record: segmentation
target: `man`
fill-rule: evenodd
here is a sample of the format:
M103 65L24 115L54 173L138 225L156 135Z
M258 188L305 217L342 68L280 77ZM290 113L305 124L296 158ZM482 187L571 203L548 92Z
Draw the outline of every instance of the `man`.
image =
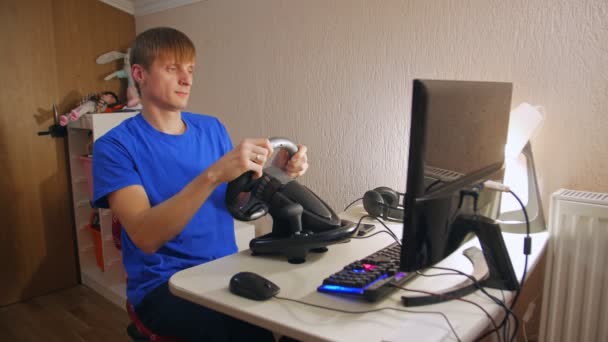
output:
M190 340L273 340L270 332L207 309L174 296L168 290L167 280L177 271L237 252L232 218L225 206L226 183L251 170L260 178L263 165L272 152L268 139L245 139L234 149L224 126L214 117L182 112L187 104L191 89L195 64L195 49L189 38L179 31L169 28L156 28L144 32L137 36L131 50L131 73L141 94L142 112L125 121L95 142L93 154L94 202L99 207L109 207L122 224L126 234L122 234L123 262L128 275L127 296L142 323L155 334L180 337ZM285 171L292 177L302 176L308 167L305 146L300 146L298 151L285 166Z

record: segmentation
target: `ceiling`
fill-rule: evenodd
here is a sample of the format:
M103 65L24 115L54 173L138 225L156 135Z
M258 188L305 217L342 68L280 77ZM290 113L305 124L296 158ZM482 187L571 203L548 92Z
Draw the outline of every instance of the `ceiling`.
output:
M98 0L135 16L141 16L163 11L169 9L194 3L202 1L203 0Z

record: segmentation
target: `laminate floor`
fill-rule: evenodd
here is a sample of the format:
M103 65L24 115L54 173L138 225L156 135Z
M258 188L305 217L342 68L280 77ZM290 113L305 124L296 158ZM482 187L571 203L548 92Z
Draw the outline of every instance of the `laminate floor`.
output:
M130 321L127 312L85 286L80 285L75 287L63 290L0 308L0 341L43 341L47 342L56 341L67 341L92 342L96 341L111 342L131 341L126 332L126 328Z

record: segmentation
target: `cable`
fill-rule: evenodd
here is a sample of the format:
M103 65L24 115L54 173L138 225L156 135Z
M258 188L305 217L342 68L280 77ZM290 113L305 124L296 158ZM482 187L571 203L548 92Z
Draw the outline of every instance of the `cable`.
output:
M517 323L517 318L511 310L502 302L497 298L488 293L477 281L475 278L458 270L446 268L434 267L430 268L437 268L451 271L456 272L454 274L459 274L467 277L472 280L476 287L498 305L502 307L505 312L505 318L498 327L495 323L496 322L492 321L494 329L487 332L484 336L488 335L494 331L497 335L500 342L500 336L498 332L501 328L507 327L505 326L508 322L509 315L513 315ZM358 220L357 226L359 226L364 218L372 218L376 220L382 224L386 230L382 230L374 233L367 236L361 237L354 237L351 239L360 239L369 238L378 234L382 233L386 233L393 237L397 243L401 244L401 243L394 233L377 217L370 215L364 215ZM503 335L505 333L504 328L503 330ZM503 340L508 340L503 337ZM474 196L476 202L477 198ZM422 274L419 271L418 274Z
M425 294L433 296L450 300L456 300L471 304L483 311L490 321L495 329L498 329L494 320L490 314L480 305L472 301L462 298L428 291L420 290L415 290L396 285L391 285L394 287L406 291ZM497 330L497 337L500 342L500 336Z
M425 277L431 277L451 275L462 275L467 277L474 282L474 286L477 288L489 298L505 310L505 315L509 315L509 310L504 303L505 303L504 294L502 290L501 291L503 294L503 300L501 301L495 297L486 292L476 280L476 279L469 275L455 269L453 269L454 272L447 273L425 274L419 271L416 271L417 275ZM500 336L498 331L502 326L502 321L498 328L494 323L494 329L490 332L496 332L499 342L500 340ZM435 267L438 269L446 269L450 270L450 268ZM508 325L509 321L507 321L506 329L509 330ZM503 336L503 341L508 340ZM504 336L504 328L503 330L503 334ZM434 266L430 268L435 268Z
M482 291L487 296L504 309L507 318L509 314L513 314L502 302L490 294L478 283L476 279L469 275L458 270L448 268L434 267L430 268L437 268L451 271L455 273L442 273L445 275L462 275L467 277L473 281L476 287ZM365 215L360 218L356 226L360 225L362 220L369 217L375 219L383 225L386 230L381 230L369 235L361 237L352 237L352 239L365 239L383 233L389 234L397 243L401 244L395 234L377 217L369 215ZM496 332L499 341L501 340L498 331L504 324L504 319L500 326L496 326L496 324L487 311L476 303L463 299L439 294L427 293L431 295L450 297L450 299L456 299L468 302L479 307L490 319L494 328L491 332ZM416 272L420 275L427 276L438 276L436 275L425 275L418 271ZM394 286L405 290L409 290L398 286Z
M367 218L371 218L376 220L381 224L383 225L386 230L381 230L372 234L362 237L351 237L351 239L363 239L371 237L383 232L387 233L388 234L401 246L401 242L397 236L392 232L388 226L377 217L370 215L365 215L361 217L357 223L357 229L358 229L363 219Z
M527 275L528 259L531 249L530 224L529 217L525 206L521 200L514 192L509 189L508 192L517 200L521 207L524 214L526 225L526 236L524 239L524 253L525 257L524 268L519 288L516 292L515 296L512 302L511 301L510 309L514 309L518 299L520 295ZM512 342L514 341L518 331L519 327L519 323L517 319L515 321L515 328L512 336L510 340Z
M379 222L385 228L387 233L393 237L398 244L401 245L401 241L399 239L385 223L379 218L375 216L371 215L367 214L369 215L364 215L358 219L356 230L357 229L358 230L360 225L361 225L362 220L366 218L370 218L375 220ZM357 239L368 238L378 234L380 232L377 232L372 234L364 237L352 237L352 239ZM345 211L351 206L358 201L363 199L364 198L359 198L347 205L344 210Z
M505 332L510 332L510 319L508 319L503 330L503 340L506 341L507 341L507 333ZM502 302L505 303L506 303L506 299L504 293L504 292L501 288L500 293L501 291ZM515 319L517 319L515 315Z
M364 198L359 198L355 200L346 206L343 211L345 212L345 211L358 201L363 199Z
M314 307L328 310L338 312L350 314L360 314L376 312L384 310L391 310L409 313L418 314L432 314L441 315L447 323L450 329L458 341L461 342L461 340L457 333L455 329L445 314L441 312L431 311L416 311L398 308L392 307L385 307L369 310L353 311L334 308L324 306L305 302L298 300L279 296L275 295L274 298L293 302Z
M456 269L449 268L445 267L433 266L428 269L436 269L455 272L460 275L464 276L468 278L473 282L474 286L480 290L483 293L490 299L502 308L505 312L505 319L498 325L497 329L493 329L488 331L474 341L478 341L504 327L506 323L506 319L509 315L513 315L516 320L517 318L514 313L504 303L494 296L488 293L486 289L472 276Z
M508 192L517 200L520 205L524 215L526 224L526 236L524 239L524 246L523 251L525 258L524 268L519 288L517 289L513 300L509 308L510 315L513 315L515 328L509 341L513 342L517 334L519 327L519 320L512 310L515 306L520 295L523 287L527 272L528 261L528 257L531 252L532 243L530 235L530 223L528 214L524 204L518 196L507 186L501 183L493 181L486 181L477 186L477 191L486 188L501 192ZM501 324L502 325L508 326L509 322L509 315L506 315ZM481 336L480 339L490 334L492 332L488 332ZM475 198L475 205L478 199ZM461 201L463 196L461 191Z
M531 250L530 224L528 214L524 204L515 193L506 186L499 183L487 181L483 183L480 189L484 187L494 190L504 192L509 192L519 203L525 216L526 226L526 236L524 240L524 250L525 260L523 272L519 287L516 292L514 298L509 307L505 305L503 291L503 301L488 293L475 278L458 270L436 266L431 268L447 270L468 277L480 291L497 304L503 308L505 312L505 316L501 323L497 326L489 314L480 306L473 302L468 301L477 306L483 310L490 319L494 328L485 333L476 340L476 342L495 332L500 342L500 336L498 331L503 328L503 341L510 340L512 342L515 340L519 327L519 320L512 310L515 306L520 295L527 275L528 258ZM361 218L357 224L357 229L363 219L367 217L374 218L383 225L386 230L379 231L364 237L352 237L356 239L368 238L381 233L387 233L401 245L401 243L394 233L377 217L366 215ZM477 214L477 206L478 194L477 189L475 189L465 194L461 193L459 208L462 203L463 196L470 195L474 198L474 213ZM512 316L514 321L514 330L509 340L508 337L510 332L510 316ZM443 315L455 335L459 339L449 321L442 313L438 313ZM429 292L417 291L431 295L444 296L446 295L434 294ZM440 274L434 275L427 275L417 272L417 274L425 276L437 276ZM345 210L349 207L360 199L357 199L346 207ZM400 311L411 312L406 310L401 310L393 308L386 308ZM416 291L394 286L407 291ZM467 301L461 298L451 298L459 300ZM459 212L456 209L454 216ZM436 184L431 184L429 189ZM383 308L374 311L385 309Z
M426 187L425 192L430 192L428 191L436 185L440 183L442 183L442 181L438 179L436 180L431 183Z
M369 215L363 216L365 217L370 217L374 219L380 223L391 235L395 240L397 243L401 245L401 241L399 239L385 223L379 218L375 216Z
M434 269L451 271L455 273L440 273L443 275L459 275L464 276L470 279L479 290L491 299L500 306L506 308L504 301L500 301L499 299L492 295L488 293L474 277L459 270L446 267L432 266L428 269ZM421 273L419 274L426 277L430 277L435 276L440 274L427 275Z
M393 238L395 238L392 234L385 230L380 230L378 231L373 233L365 236L361 236L351 237L351 239L365 239L370 238L376 235L384 233L389 235ZM397 239L396 241L398 241Z
M460 275L457 273L443 273L429 274L425 274L419 271L416 271L416 274L420 276L427 277L445 276L448 275Z
M524 250L525 258L524 269L521 280L520 284L520 288L517 292L512 302L511 307L512 308L514 307L521 292L521 288L522 288L527 274L528 256L530 253L531 249L530 226L528 214L524 204L520 199L512 190L507 191L518 201L521 207L524 214L526 225L526 237L524 240Z

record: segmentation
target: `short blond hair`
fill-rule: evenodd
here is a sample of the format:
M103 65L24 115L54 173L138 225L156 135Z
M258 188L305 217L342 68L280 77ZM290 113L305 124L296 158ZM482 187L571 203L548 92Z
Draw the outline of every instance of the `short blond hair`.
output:
M166 27L159 27L146 30L137 36L132 46L130 53L130 61L131 65L137 64L142 65L147 71L158 57L174 59L178 63L193 62L195 58L196 52L194 45L190 39L182 32L172 28Z

